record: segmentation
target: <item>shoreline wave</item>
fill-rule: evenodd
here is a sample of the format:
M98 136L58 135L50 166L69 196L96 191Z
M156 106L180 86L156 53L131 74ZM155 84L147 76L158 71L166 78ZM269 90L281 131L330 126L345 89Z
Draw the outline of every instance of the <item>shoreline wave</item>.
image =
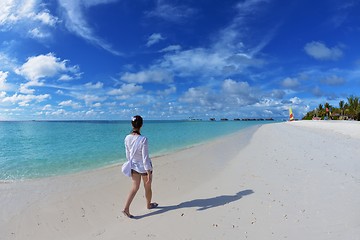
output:
M85 158L85 164L79 165L76 167L69 169L58 169L55 171L50 171L53 170L49 168L49 172L43 172L31 174L26 173L26 174L14 176L9 174L7 178L3 176L0 180L0 183L7 183L17 181L32 180L36 179L51 178L61 176L71 175L85 172L89 172L100 169L118 166L122 164L125 160L125 156L121 157L121 155L117 153L112 155L116 156L110 161L109 160L105 161L106 156L103 156L100 154L96 157L84 154L81 158ZM156 159L156 158L194 147L219 138L236 133L250 127L255 126L260 126L265 123L258 123L256 124L249 124L245 125L238 129L230 126L231 131L214 134L213 136L206 138L190 139L191 141L184 143L180 144L176 144L169 148L165 147L158 147L153 150L152 158ZM195 123L193 123L198 125L191 125L190 128L197 126L194 128L200 129L204 125ZM144 133L144 135L154 138L155 134L151 132ZM150 127L149 125L148 129L156 129L154 126ZM157 143L157 139L152 139L152 143L153 142ZM224 127L225 125L220 124L216 126ZM205 128L200 131L205 131L208 129ZM122 145L117 147L122 149ZM91 157L96 160L91 161ZM128 124L126 121L122 124ZM215 125L211 125L212 128ZM117 137L120 135L117 133ZM122 132L124 133L124 128ZM61 167L61 164L58 165ZM116 142L119 143L120 141Z

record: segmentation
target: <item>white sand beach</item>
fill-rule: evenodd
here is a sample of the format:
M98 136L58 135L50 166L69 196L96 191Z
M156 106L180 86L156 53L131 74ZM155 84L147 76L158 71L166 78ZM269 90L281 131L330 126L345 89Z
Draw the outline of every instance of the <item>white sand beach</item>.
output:
M159 157L154 158L153 200L159 203L159 208L146 210L143 188L140 189L130 209L136 219L129 219L122 215L123 205L131 184L130 179L122 175L120 165L83 173L52 178L0 184L0 239L32 239L37 240L78 239L157 239L161 240L176 239L247 239L336 240L341 239L354 240L360 237L360 122L326 121L297 121L268 124L252 128L187 149Z

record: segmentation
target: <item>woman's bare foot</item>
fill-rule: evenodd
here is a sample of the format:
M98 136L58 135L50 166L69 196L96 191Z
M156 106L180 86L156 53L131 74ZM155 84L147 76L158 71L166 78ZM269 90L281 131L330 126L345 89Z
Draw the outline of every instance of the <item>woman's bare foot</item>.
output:
M135 217L128 212L130 211L127 211L123 210L122 212L126 217L130 218L134 218Z

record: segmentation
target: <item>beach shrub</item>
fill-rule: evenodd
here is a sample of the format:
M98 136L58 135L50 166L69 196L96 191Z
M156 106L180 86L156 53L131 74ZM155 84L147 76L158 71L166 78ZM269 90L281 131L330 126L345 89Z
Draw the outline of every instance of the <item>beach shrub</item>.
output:
M302 119L305 120L309 120L313 119L314 116L323 120L325 119L340 120L355 120L360 121L360 98L352 95L347 98L347 102L346 102L342 100L339 102L339 107L334 107L327 103L323 104L325 105L319 104L318 108L308 112Z

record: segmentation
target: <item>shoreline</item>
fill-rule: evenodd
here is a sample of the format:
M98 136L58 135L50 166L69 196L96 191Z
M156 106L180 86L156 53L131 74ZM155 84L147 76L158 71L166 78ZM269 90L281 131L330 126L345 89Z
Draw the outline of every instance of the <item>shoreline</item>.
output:
M2 169L0 172L2 182L22 181L28 179L36 179L66 175L92 170L125 162L125 154L122 137L127 135L128 124L124 123L115 125L109 124L91 125L73 125L64 132L59 130L65 127L56 123L55 127L52 125L39 125L35 130L31 129L23 134L35 140L31 142L26 140L21 146L14 148L15 144L4 145L4 153L1 164ZM196 124L180 121L174 124L170 121L165 124L158 125L158 121L149 123L145 136L149 137L150 145L150 153L155 157L167 155L173 152L195 146L217 138L225 136L235 131L239 131L253 124L236 124L238 123L225 124L206 122L200 124ZM71 133L71 146L66 139L61 139ZM5 139L3 143L12 141L5 131ZM50 139L54 138L59 139L56 141L49 141L43 138L46 136ZM85 133L83 135L77 132L81 126ZM14 138L21 142L23 140L19 134ZM102 139L99 143L92 141L92 136L95 139ZM159 133L156 129L166 130L165 134ZM20 127L15 125L14 130L22 131ZM24 125L24 130L30 128L29 125ZM57 131L48 131L54 127ZM191 132L184 134L185 130ZM60 134L57 138L55 133ZM45 130L41 131L40 128Z
M39 181L44 180L64 177L68 177L85 174L89 173L89 174L93 173L95 174L99 171L105 170L109 168L121 168L122 164L127 160L124 159L118 159L117 163L114 163L100 167L94 168L85 169L80 171L71 172L63 174L47 176L42 177L26 178L22 179L4 180L0 180L0 184L8 184L21 182L34 181ZM165 158L169 155L184 151L188 149L195 148L197 147L219 139L228 137L235 134L238 134L244 131L249 131L249 129L254 129L259 127L263 124L258 124L260 125L255 125L244 128L233 133L230 133L215 137L210 139L206 139L199 142L195 143L182 147L172 149L151 154L151 159ZM272 123L267 123L270 124Z
M152 210L146 210L143 189L140 189L130 209L136 219L129 219L120 214L131 183L130 179L124 176L119 165L84 173L56 177L51 179L4 184L0 184L0 200L6 207L0 210L0 230L6 240L21 239L116 239L120 238L135 239L151 238L160 240L171 239L305 239L344 239L355 240L360 234L360 211L358 207L360 196L360 164L357 159L360 154L357 135L360 130L360 123L350 124L335 123L331 125L315 122L297 121L260 125L186 149L153 159L154 169L153 197L160 207ZM172 227L176 222L176 228Z

